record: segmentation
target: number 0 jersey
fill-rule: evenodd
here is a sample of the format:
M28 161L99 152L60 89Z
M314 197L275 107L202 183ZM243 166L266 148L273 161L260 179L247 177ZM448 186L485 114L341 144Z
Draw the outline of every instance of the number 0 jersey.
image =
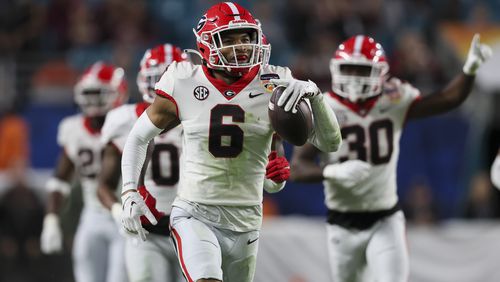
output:
M177 194L177 184L179 180L179 159L181 152L182 144L181 146L182 127L179 126L159 135L154 138L154 148L145 176L144 183L149 192L157 199L156 204L157 209L166 214L170 214L172 204ZM128 135L139 116L145 111L149 104L145 103L139 103L131 105L123 105L109 112L102 130L102 135L101 140L102 144L112 143L116 148L122 152Z
M229 85L213 78L205 67L185 62L173 62L156 85L157 94L173 100L177 106L178 116L184 128L179 197L189 201L210 205L239 206L253 206L262 204L263 183L273 132L268 116L268 107L272 86L268 83L271 78L292 78L289 68L270 66L255 67L238 81Z
M396 179L396 167L399 154L399 142L408 109L412 102L420 97L419 91L412 87L397 87L396 79L385 83L382 95L365 101L363 105L353 103L333 93L325 93L325 98L336 114L341 130L343 141L341 148L337 152L322 155L323 165L357 159L368 162L372 165L369 177L354 187L339 187L326 180L324 180L326 204L329 209L344 211L374 211L392 208L397 202Z
M59 125L57 140L58 144L65 150L65 152L74 165L75 171L79 177L83 195L83 202L85 207L102 211L106 211L97 197L97 176L101 167L101 158L102 146L99 141L101 136L100 132L90 127L89 123L89 119L80 114L67 117L62 120Z

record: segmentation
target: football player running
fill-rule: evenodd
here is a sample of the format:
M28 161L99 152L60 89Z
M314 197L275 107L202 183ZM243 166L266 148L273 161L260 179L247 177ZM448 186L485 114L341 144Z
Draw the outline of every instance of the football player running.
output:
M46 215L43 222L43 228L41 236L41 249L43 253L50 254L62 251L63 247L63 236L59 220L59 215L64 199L70 192L73 174L77 174L81 184L83 196L83 205L73 245L73 262L76 281L100 282L104 281L111 282L127 281L123 252L124 242L119 233L119 228L108 211L102 206L97 197L97 176L101 168L101 155L103 147L100 145L101 129L108 111L115 107L122 105L128 98L124 70L101 62L97 62L87 69L77 83L74 89L75 101L83 112L66 118L60 121L57 140L62 149L53 177L45 184L49 193Z
M179 180L179 158L182 146L181 138L182 128L178 126L155 137L154 144L144 177L144 183L139 183L138 191L159 223L154 227L145 217L141 217L142 226L150 233L147 241L139 245L132 237L127 237L125 255L128 275L131 282L180 281L184 281L177 259L174 247L170 238L169 223L169 217L171 206L177 192L177 184ZM122 152L127 136L138 118L154 100L156 96L154 86L170 63L183 61L187 60L187 55L178 47L171 44L163 44L147 50L140 63L140 70L137 77L137 84L143 98L143 102L135 104L124 105L109 112L103 127L101 140L104 146L103 163L99 181L98 196L105 206L110 209L115 220L121 225L121 205L115 194L116 189L120 179L120 165Z
M174 201L170 217L171 231L176 246L179 263L187 281L252 281L254 276L260 226L262 221L262 202L263 186L267 191L276 192L282 189L289 175L288 161L271 150L273 133L267 113L272 86L279 84L288 86L281 105L287 110L295 111L294 107L301 98L309 99L315 119L315 129L308 140L323 151L335 151L341 143L340 132L334 113L325 102L318 88L314 83L294 79L288 68L263 64L268 54L262 43L262 33L260 25L246 9L232 2L224 2L212 6L202 17L194 31L197 41L198 50L203 60L202 65L194 65L188 62L172 63L156 85L157 97L151 106L141 115L127 138L122 158L123 186L122 190L123 222L126 229L144 236L139 220L140 215L155 219L136 189L149 141L164 130L174 127L181 123L183 128L183 152L181 160L178 196Z
M376 281L393 282L408 281L409 263L405 237L405 220L398 204L396 189L396 166L399 153L399 143L401 132L406 120L426 117L446 112L457 107L468 97L474 82L475 74L480 65L491 55L491 48L479 42L479 35L474 36L463 71L443 89L433 95L421 97L419 91L409 84L394 78L387 81L389 68L382 46L369 36L357 35L340 44L330 63L332 78L332 92L325 94L326 99L339 118L344 144L336 153L322 154L312 146L308 145L295 149L292 161L292 176L295 181L313 182L324 181L326 204L329 211L327 228L328 248L333 281L358 281L364 269L368 266ZM316 164L315 159L319 154L321 158L321 165Z

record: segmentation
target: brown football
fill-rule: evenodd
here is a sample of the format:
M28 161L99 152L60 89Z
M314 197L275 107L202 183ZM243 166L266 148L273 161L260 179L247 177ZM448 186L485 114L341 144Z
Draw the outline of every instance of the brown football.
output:
M287 88L283 86L277 86L273 91L269 104L268 111L269 118L272 126L278 135L285 140L290 143L297 146L301 146L305 144L313 127L311 110L307 102L302 99L297 106L297 113L293 114L292 111L287 112L281 107L277 107L277 102L284 91Z

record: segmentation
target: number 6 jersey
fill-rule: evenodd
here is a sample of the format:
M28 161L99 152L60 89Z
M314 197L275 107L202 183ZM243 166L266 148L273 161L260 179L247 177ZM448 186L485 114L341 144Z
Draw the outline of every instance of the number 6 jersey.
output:
M399 142L406 115L411 104L420 97L418 90L405 83L401 84L397 79L393 79L384 83L383 93L362 103L354 103L333 93L325 93L325 98L336 114L341 130L343 141L341 148L336 153L322 154L322 165L356 159L370 163L372 167L369 176L354 187L341 187L326 180L324 181L326 206L330 209L341 211L374 211L392 208L397 202L396 183L396 167L399 154Z
M179 198L190 201L210 205L237 206L253 206L262 204L263 184L266 166L268 161L267 157L270 152L273 131L268 118L268 104L273 86L268 81L273 78L292 78L289 69L267 65L253 68L236 82L229 85L212 77L206 67L184 62L173 62L156 85L157 94L171 100L176 104L179 118L184 129L179 192Z
M182 128L178 126L154 138L154 148L145 176L144 183L147 189L156 199L156 208L160 211L166 214L170 214L172 204L177 194L177 186L179 179L179 159L182 147L181 142ZM122 152L128 135L137 119L145 110L150 105L146 103L140 103L131 105L123 105L109 112L104 125L101 131L102 135L101 140L102 144L112 143L116 148Z

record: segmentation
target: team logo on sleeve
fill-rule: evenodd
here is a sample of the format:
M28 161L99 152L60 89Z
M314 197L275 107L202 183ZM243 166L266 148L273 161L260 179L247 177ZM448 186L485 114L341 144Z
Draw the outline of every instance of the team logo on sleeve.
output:
M209 95L209 89L203 86L198 86L194 89L193 93L195 98L201 101L206 99Z
M267 92L271 93L274 89L276 86L275 84L270 82L271 79L278 79L280 78L278 74L272 73L267 73L269 74L264 74L260 75L261 84L265 89Z

